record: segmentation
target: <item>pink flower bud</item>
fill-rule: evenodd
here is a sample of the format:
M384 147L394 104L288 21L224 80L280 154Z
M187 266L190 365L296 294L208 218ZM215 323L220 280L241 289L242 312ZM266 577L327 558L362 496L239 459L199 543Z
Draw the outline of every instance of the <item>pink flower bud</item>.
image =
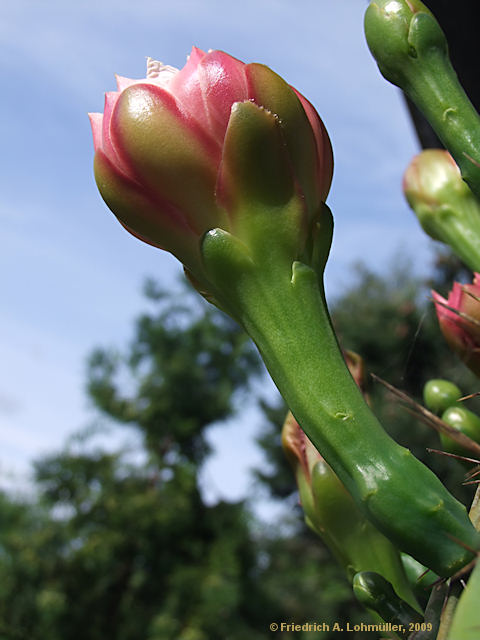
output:
M200 253L200 240L207 231L217 227L234 234L248 244L248 226L242 218L258 209L285 207L294 199L297 204L294 223L286 226L298 226L294 259L302 252L310 229L319 216L330 186L333 163L329 138L319 116L308 101L270 69L258 64L245 64L221 51L204 52L194 47L186 64L180 71L149 59L146 79L138 80L117 77L118 91L106 93L104 114L90 113L95 149L95 177L103 198L125 228L144 241L167 250L177 256L195 277L203 278Z
M432 293L441 330L448 344L461 358L464 362L476 375L480 375L480 274L475 272L473 284L465 285L455 282L447 300L434 291Z

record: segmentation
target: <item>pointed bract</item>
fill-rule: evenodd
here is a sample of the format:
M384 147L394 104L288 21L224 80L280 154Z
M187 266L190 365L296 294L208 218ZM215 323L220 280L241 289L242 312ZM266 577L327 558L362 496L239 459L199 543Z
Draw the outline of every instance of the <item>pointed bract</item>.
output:
M327 194L321 193L321 184L317 178L320 159L317 153L317 145L315 136L306 112L296 94L284 80L266 66L259 64L249 64L246 68L250 95L255 102L262 105L277 117L283 132L285 141L295 169L297 178L307 202L307 206L310 211L316 212L321 202L325 200Z

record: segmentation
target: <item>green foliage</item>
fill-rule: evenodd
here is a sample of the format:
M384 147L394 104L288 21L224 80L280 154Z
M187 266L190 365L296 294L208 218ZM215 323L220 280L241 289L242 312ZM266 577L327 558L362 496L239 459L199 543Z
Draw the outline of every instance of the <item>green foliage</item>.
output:
M0 640L22 640L32 637L31 633L37 628L41 628L48 632L47 636L53 640L60 638L50 626L52 615L64 607L63 594L58 592L48 577L54 575L59 563L58 551L65 542L62 531L49 518L47 513L39 505L30 505L0 494L0 519L2 523L0 530Z
M1 511L8 511L16 517L15 535L2 531L1 541L4 552L0 566L2 577L2 622L4 629L23 638L84 640L154 638L171 639L195 637L213 639L255 637L256 621L262 621L262 611L269 608L253 577L256 559L247 516L242 504L220 503L211 507L204 504L198 490L194 470L181 464L166 480L155 469L126 465L119 456L107 454L83 455L64 453L42 461L37 467L37 479L44 499L45 515L27 528L21 517L26 508L9 504Z
M3 523L0 540L0 637L34 640L137 640L203 640L260 638L271 607L255 578L258 571L257 554L250 530L250 516L242 503L206 505L197 486L200 467L207 454L206 431L210 425L231 415L251 376L260 370L258 356L238 326L220 313L191 302L187 293L182 293L182 304L158 292L150 282L148 292L152 310L139 319L133 341L125 353L98 349L89 361L89 389L92 400L106 417L129 425L143 436L144 447L135 452L109 452L93 447L91 438L72 442L67 449L38 461L34 471L40 499L38 506L16 503L6 498L0 504Z

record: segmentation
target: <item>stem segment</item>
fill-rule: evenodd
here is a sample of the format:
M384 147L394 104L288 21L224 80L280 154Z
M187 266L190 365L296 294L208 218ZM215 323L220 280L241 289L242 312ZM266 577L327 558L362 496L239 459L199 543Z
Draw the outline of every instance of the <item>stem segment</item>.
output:
M385 432L364 401L343 360L327 311L323 290L313 269L297 261L288 269L265 252L254 260L243 243L226 232L215 229L206 236L202 250L209 275L218 292L217 296L244 327L257 345L269 372L295 417L321 454L333 469L367 517L402 550L408 553L440 575L449 576L472 559L472 553L464 547L476 548L479 541L464 506L454 499L434 474L421 463L406 449L395 443Z
M461 86L449 59L447 42L444 34L432 13L418 0L372 0L365 15L365 33L369 47L384 77L401 88L421 110L460 168L463 178L475 194L480 198L480 118Z
M405 82L402 88L423 113L445 146L454 158L460 169L463 178L478 198L480 198L480 117L460 84L448 57L440 51L433 51L420 62L413 61L411 66L405 74Z

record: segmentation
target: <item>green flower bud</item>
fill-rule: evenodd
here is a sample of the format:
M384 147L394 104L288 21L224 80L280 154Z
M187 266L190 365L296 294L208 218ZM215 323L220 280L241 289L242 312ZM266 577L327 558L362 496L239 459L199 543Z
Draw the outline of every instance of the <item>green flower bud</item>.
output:
M458 399L462 397L462 392L455 384L447 380L441 379L431 379L425 385L423 391L423 397L425 406L431 411L436 414L441 414L449 407L456 404Z
M359 602L368 609L378 613L383 620L397 626L395 631L402 638L407 638L410 633L410 625L415 622L420 623L424 621L423 616L418 613L397 595L388 581L380 575L374 572L368 571L356 573L354 578L353 585L354 594Z
M393 584L398 594L415 607L419 606L406 577L399 554L393 544L374 527L360 511L350 494L304 433L290 412L282 428L282 442L285 453L294 470L306 522L323 540L340 564L344 567L350 581L358 571L371 570L380 573Z
M433 15L425 5L418 0L376 0L368 7L365 17L365 32L369 48L377 63L382 74L386 79L395 84L400 84L409 71L409 66L427 47L439 46L446 50L447 46L445 37Z
M436 148L422 152L414 158L404 174L403 185L405 195L409 204L417 216L424 231L435 240L445 243L474 271L480 270L480 204L462 178L458 166L448 152Z
M442 414L442 419L445 423L467 436L475 442L480 443L480 418L476 414L462 406L451 406ZM462 456L471 457L472 453L467 450L454 440L441 431L440 436L443 448L447 452Z

